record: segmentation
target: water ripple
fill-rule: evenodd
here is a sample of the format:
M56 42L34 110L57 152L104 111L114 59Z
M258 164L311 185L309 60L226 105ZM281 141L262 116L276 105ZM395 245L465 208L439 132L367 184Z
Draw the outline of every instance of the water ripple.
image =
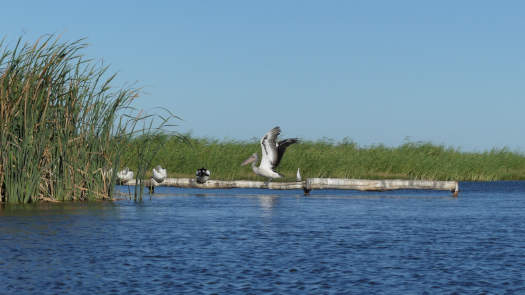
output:
M417 192L405 192L401 195L336 191L304 197L288 192L272 195L256 190L209 193L196 196L183 190L173 190L170 197L165 196L139 203L124 201L88 205L75 203L46 205L38 209L12 207L0 210L0 262L5 293L10 294L164 294L169 293L212 294L431 294L439 293L480 294L525 293L525 287L522 271L525 267L525 200L522 182L488 184L467 183L457 199L430 192L424 196Z

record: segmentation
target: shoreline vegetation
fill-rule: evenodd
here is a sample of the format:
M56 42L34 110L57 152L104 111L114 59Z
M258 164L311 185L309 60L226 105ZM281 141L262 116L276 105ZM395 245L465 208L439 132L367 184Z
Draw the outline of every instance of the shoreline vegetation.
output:
M82 52L86 45L83 41L62 42L52 34L27 44L20 38L12 49L0 40L0 203L29 203L40 200L55 201L112 199L116 181L116 172L126 166L135 172L135 181L141 185L134 192L134 200L142 200L145 182L139 181L151 177L151 169L159 164L167 169L168 177L195 177L195 170L204 166L210 170L212 179L225 180L262 180L247 167L239 165L254 152L260 153L259 140L239 141L198 138L166 131L172 119L179 119L169 111L161 108L166 114L148 115L130 105L141 94L137 88L115 88L111 85L116 75L108 73L108 67L82 56ZM428 180L482 181L525 179L525 155L503 148L480 153L471 153L429 143L407 143L393 148L380 145L362 147L348 139L339 142L321 141L304 141L289 148L278 169L286 177L280 181L294 181L299 167L303 178L409 179Z
M111 199L115 184L117 170L122 166L121 154L131 138L139 134L144 138L155 135L157 131L152 126L153 116L146 116L131 107L131 103L139 94L139 90L134 88L115 88L111 85L116 75L108 73L108 67L82 56L82 52L86 45L82 39L74 42L62 42L53 35L47 35L32 43L23 42L21 37L11 49L4 40L0 41L0 201L10 203L29 203L39 200L55 201ZM146 140L139 156L135 158L135 162L148 163L152 155L150 141ZM135 191L135 199L141 199L143 190ZM145 168L136 172L137 177L144 177Z
M406 179L429 180L479 181L514 180L525 180L525 155L505 148L481 152L464 152L459 149L425 142L407 142L397 147L388 147L381 145L362 147L348 139L337 142L328 140L310 141L303 141L290 147L284 157L278 169L286 178L276 181L295 181L296 172L299 167L303 179L317 177L367 179ZM196 138L186 133L184 142L178 137L173 137L160 135L163 145L151 162L155 165L159 164L167 169L168 177L194 177L196 169L203 166L210 170L212 179L227 180L265 180L255 175L248 166L239 165L254 152L261 152L258 140L248 141L220 140L203 138ZM130 159L138 145L132 142L124 152L123 159ZM129 169L137 169L131 165Z

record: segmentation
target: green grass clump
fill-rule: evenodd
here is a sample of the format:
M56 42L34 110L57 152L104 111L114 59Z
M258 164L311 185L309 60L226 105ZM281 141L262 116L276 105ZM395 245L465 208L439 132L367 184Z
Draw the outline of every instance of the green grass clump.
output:
M12 49L0 42L0 194L3 201L18 203L27 203L36 200L87 200L109 198L115 183L115 172L120 165L120 154L130 136L128 124L119 119L119 113L126 109L138 93L135 89L114 89L109 85L115 76L107 74L107 67L98 66L82 56L80 52L86 46L80 41L60 43L57 37L50 36L32 44L24 43L20 40Z
M512 152L505 148L478 153L470 152L463 152L458 149L424 142L409 142L397 147L388 147L381 145L362 147L351 141L346 139L340 142L326 141L306 141L290 146L277 170L286 176L284 181L294 181L297 169L300 168L303 179L310 177L354 178L369 179L410 179L476 181L511 180L525 179L525 156L519 153ZM213 179L233 180L237 179L266 180L254 175L249 166L240 167L240 163L255 152L261 153L259 141L220 141L212 139L193 138L187 134L185 143L178 137L165 137L162 147L152 161L153 165L160 164L167 169L169 177L194 177L195 170L203 166L211 170ZM124 154L128 154L132 151L128 150ZM131 143L130 148L136 145Z

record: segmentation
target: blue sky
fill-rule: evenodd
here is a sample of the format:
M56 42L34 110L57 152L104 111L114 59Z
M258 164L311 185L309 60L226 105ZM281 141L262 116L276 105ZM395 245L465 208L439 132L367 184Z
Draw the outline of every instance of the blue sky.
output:
M521 1L152 1L12 1L2 4L1 33L9 45L21 35L29 42L46 33L61 34L64 42L86 37L90 46L84 52L86 56L102 60L119 74L116 86L137 82L144 92L134 105L147 111L161 105L184 119L178 123L180 132L191 131L194 136L243 140L259 137L275 125L282 126L283 136L310 139L330 138L338 141L347 136L362 146L380 143L395 147L408 139L412 141L429 141L470 151L481 151L505 147L525 153L525 37L525 2Z

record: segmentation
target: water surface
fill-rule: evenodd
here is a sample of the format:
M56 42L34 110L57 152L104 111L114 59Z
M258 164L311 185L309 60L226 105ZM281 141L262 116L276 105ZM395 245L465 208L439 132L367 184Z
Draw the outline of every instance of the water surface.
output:
M0 264L3 285L1 293L14 294L249 294L451 294L525 294L525 182L495 182L491 183L461 183L459 197L455 198L448 192L420 191L401 191L377 193L348 191L314 191L306 198L301 191L235 190L211 190L160 188L154 197L138 202L127 200L108 202L45 204L35 206L8 206L0 210Z

